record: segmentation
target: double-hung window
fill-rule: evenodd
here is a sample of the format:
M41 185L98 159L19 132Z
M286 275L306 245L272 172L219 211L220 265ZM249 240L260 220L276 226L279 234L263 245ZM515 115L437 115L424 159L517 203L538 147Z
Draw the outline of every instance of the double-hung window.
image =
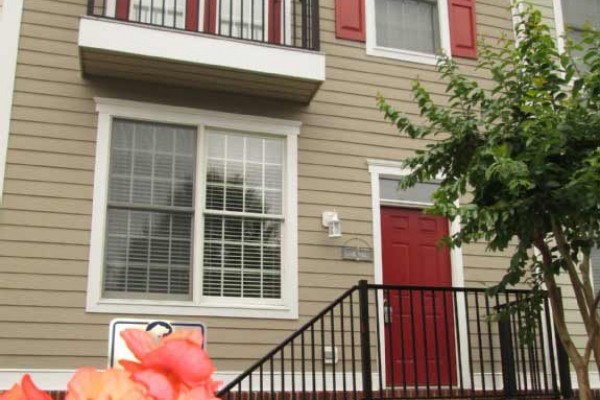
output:
M391 57L403 60L433 64L436 60L436 55L443 51L450 55L449 21L447 0L367 0L368 16L370 15L370 22L367 26L367 48L368 54Z
M103 99L98 99L99 120L88 300L88 311L212 315L287 318L296 318L296 203L295 199L296 145L299 124L293 121L251 117Z
M555 11L557 27L557 33L559 37L559 42L562 48L563 35L577 42L581 41L583 32L587 28L600 29L600 0L555 0Z

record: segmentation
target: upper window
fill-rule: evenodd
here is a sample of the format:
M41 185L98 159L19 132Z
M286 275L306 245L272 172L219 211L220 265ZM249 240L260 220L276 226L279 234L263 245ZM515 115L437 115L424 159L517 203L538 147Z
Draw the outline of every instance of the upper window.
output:
M295 36L292 38L292 15L299 16L300 8L291 0L276 1L270 0L247 0L242 1L210 0L92 0L96 14L117 19L190 31L196 31L215 34L237 38L254 40L286 45L297 45ZM303 7L302 12L307 13Z
M567 29L567 35L572 36L575 40L580 39L582 32L586 27L599 28L600 26L600 0L562 0L562 5L564 22Z
M369 0L372 4L372 9L374 16L372 26L368 26L367 43L367 49L369 54L384 56L405 60L432 64L436 63L436 55L443 51L450 55L450 44L447 0Z
M379 46L425 53L434 54L440 50L439 14L437 0L375 0L376 31L376 44Z
M128 312L130 306L135 306L134 312L253 316L238 310L251 308L272 310L275 317L294 317L295 279L295 177L295 147L298 125L287 121L291 125L276 133L277 126L265 129L261 118L257 127L247 122L232 122L235 116L221 118L184 113L146 111L120 109L104 111L100 103L100 112L92 246L90 257L90 289L88 307L91 311ZM103 181L103 170L108 179Z
M437 55L441 52L449 56L477 59L476 0L335 0L335 28L336 38L363 42L366 40L367 54L420 63L433 64L437 62Z
M559 47L564 48L562 36L566 36L577 42L581 40L583 32L586 28L600 28L600 0L555 0L555 10L557 29L557 33L559 37Z

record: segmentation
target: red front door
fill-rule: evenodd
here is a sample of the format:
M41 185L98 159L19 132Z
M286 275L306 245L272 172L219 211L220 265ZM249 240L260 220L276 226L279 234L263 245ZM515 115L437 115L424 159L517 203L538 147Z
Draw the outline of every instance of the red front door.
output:
M412 290L390 290L385 297L386 309L385 330L386 371L388 386L412 385L448 385L456 382L456 372L454 334L454 316L451 293L416 288ZM450 287L452 283L451 268L448 248L437 245L441 238L448 234L448 220L442 217L423 214L421 210L390 207L382 207L381 212L383 264L383 283L393 285Z

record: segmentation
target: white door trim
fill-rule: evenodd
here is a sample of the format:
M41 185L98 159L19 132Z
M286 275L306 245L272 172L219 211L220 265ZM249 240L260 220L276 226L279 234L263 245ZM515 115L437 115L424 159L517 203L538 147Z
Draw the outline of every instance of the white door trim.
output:
M410 174L410 170L403 167L401 162L384 160L371 160L367 160L371 177L373 236L374 270L374 278L375 284L383 284L382 238L381 231L381 215L380 180L381 176L394 176L401 177ZM452 280L453 287L464 287L464 271L462 247L450 249L450 256ZM468 352L463 352L457 355L462 359L456 361L462 363L463 375L463 382L466 388L471 388ZM457 293L458 306L456 311L459 324L466 327L466 311L463 299L464 293ZM460 329L460 335L455 339L461 343L459 348L468 349L469 338L465 329ZM458 218L449 224L449 234L452 235L460 231L460 221ZM382 377L385 385L386 372L385 351L382 345L380 357L382 361ZM405 202L394 203L406 207L418 207L422 208L428 204ZM384 328L379 329L381 343L384 343ZM382 307L379 308L379 321L384 321ZM379 304L383 304L383 298L379 298Z

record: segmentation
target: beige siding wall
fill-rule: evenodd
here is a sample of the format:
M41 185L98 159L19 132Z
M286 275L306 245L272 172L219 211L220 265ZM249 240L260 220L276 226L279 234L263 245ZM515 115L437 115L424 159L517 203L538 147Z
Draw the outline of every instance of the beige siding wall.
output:
M303 122L299 143L299 271L300 321L275 321L256 319L199 318L208 325L211 352L220 370L239 370L278 342L304 320L313 315L343 290L361 279L373 277L373 264L348 262L340 260L339 241L329 239L320 224L321 211L335 207L343 220L345 240L355 236L372 243L370 180L366 162L367 158L400 160L424 145L423 141L400 138L375 107L375 95L380 91L401 110L414 114L417 110L411 99L410 82L418 76L435 93L438 101L445 101L444 88L432 68L366 56L363 44L336 40L334 29L334 0L321 0L322 49L327 55L327 80L309 106L153 84L111 79L82 77L77 42L78 18L86 12L86 0L25 0L9 145L4 200L0 214L0 368L73 368L85 365L104 366L106 362L108 323L115 315L85 313L85 308L97 117L93 96L121 98L241 113L298 119ZM500 277L509 261L505 256L486 254L483 244L464 248L466 286L481 286ZM478 33L492 41L511 29L511 16L507 0L477 0ZM470 61L464 61L465 69L471 76L481 76Z

